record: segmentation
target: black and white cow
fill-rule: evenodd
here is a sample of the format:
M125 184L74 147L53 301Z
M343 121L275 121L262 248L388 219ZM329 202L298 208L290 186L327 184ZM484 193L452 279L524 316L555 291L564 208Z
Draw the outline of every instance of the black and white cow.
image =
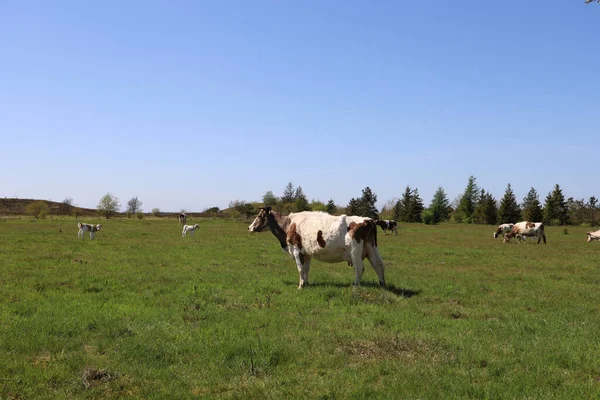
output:
M184 213L180 213L178 218L180 226L182 226L187 224L187 215Z
M384 234L387 234L388 229L390 231L390 235L393 231L397 236L398 232L397 223L395 220L379 220L375 223L383 229Z

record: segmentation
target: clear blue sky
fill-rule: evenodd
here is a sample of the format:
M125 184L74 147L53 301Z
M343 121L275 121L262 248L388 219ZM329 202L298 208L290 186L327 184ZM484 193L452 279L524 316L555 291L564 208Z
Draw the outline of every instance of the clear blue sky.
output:
M344 206L368 185L378 195L379 206L402 193L407 184L419 190L427 205L437 187L442 185L451 200L463 191L470 174L499 200L510 182L520 202L532 185L543 199L557 182L567 197L600 197L598 161L600 114L600 5L575 1L322 1L0 1L0 196L60 200L70 196L78 206L94 208L108 191L125 203L137 195L146 209L199 211L210 206L226 207L231 200L259 201L269 189L279 196L288 182L302 186L309 199L329 200Z

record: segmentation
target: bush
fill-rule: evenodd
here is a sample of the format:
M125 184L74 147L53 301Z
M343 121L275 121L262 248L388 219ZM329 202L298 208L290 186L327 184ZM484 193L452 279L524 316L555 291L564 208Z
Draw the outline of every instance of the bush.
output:
M161 215L160 209L158 208L153 208L152 211L152 215L155 217L160 217Z
M33 215L36 219L45 219L48 213L48 207L45 201L36 201L29 204L26 209L27 214Z
M142 211L138 211L136 214L137 219L141 220L142 219L144 218L144 215Z
M127 212L126 210L126 214L125 212L127 218L130 219L133 217L133 213L132 212L128 210Z
M433 211L429 209L425 209L421 214L421 218L423 222L424 223L428 225L430 224L434 224L435 223L434 219L434 215Z

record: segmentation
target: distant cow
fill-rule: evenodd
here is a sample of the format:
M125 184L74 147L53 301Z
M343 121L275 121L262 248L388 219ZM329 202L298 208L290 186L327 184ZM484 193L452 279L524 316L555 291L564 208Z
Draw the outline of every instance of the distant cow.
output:
M193 225L184 225L183 228L182 233L182 237L187 237L188 232L189 233L191 238L192 237L195 231L195 230L199 228L199 225L197 224Z
M512 237L519 236L519 244L522 238L529 237L538 237L538 245L543 238L544 244L546 244L546 236L544 230L544 224L540 222L535 222L522 221L522 222L515 223L511 231L504 236L503 242L508 243Z
M372 219L364 217L352 216L335 216L322 212L303 212L286 215L274 211L269 207L263 207L256 218L248 228L250 232L261 232L269 229L279 241L282 249L295 260L299 274L299 289L308 284L308 275L312 258L329 263L333 263L346 261L355 268L355 285L360 284L364 270L363 259L367 258L377 273L380 285L385 287L384 270L384 263L377 247L377 227Z
M390 235L393 231L397 236L398 232L397 223L395 220L379 220L375 223L383 229L384 234L387 234L388 229L390 231Z
M587 232L587 242L590 242L594 240L599 240L600 242L600 230L593 232Z
M93 225L91 224L83 223L79 222L78 225L78 238L84 239L84 234L89 231L91 240L93 240L95 236L95 232L100 230L102 226L102 224Z
M186 225L187 221L187 215L184 213L180 213L178 218L180 226Z

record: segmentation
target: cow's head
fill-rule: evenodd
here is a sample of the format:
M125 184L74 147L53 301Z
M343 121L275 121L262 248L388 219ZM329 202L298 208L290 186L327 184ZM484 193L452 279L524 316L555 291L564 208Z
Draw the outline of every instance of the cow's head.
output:
M502 233L503 233L503 228L499 227L498 228L496 231L493 235L495 239Z
M262 207L253 222L249 225L248 230L251 232L260 232L264 230L268 227L268 218L271 213L271 207Z
M99 231L103 225L101 224L97 224L96 226L96 230Z
M594 240L599 240L600 242L600 236L594 235L595 232L587 232L587 242L590 242Z

